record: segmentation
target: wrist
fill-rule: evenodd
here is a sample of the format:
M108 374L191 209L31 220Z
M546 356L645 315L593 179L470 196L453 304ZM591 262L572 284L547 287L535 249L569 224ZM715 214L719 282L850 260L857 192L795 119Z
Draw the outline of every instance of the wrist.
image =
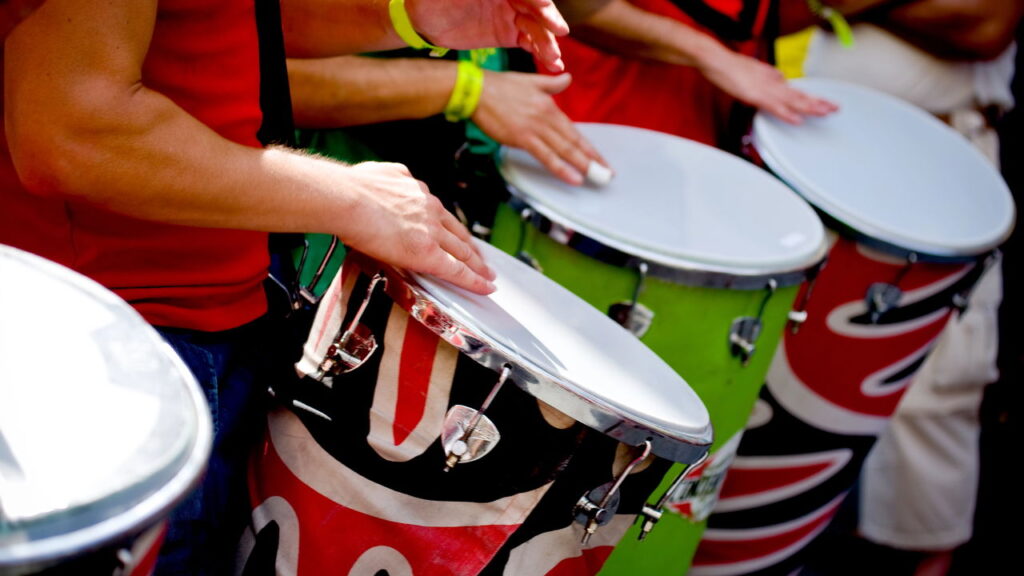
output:
M828 26L844 47L852 47L853 43L853 35L849 24L843 14L839 9L826 4L820 0L806 0L807 6L810 12L818 19L828 24Z
M459 60L458 65L456 80L452 91L444 110L445 118L452 123L468 119L472 116L478 106L483 89L484 72L473 60Z
M388 12L392 26L398 36L409 46L416 49L431 49L431 56L443 56L449 49L434 45L420 35L415 29L405 5L405 0L389 0Z

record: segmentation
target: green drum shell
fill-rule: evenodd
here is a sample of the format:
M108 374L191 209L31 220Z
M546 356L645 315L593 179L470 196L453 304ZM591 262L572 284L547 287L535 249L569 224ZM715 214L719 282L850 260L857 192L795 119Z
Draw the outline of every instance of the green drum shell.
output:
M778 287L766 303L761 319L763 324L755 352L746 364L730 352L729 335L733 319L745 316L756 317L768 293L766 289L735 289L690 285L647 276L638 301L654 313L652 323L641 340L680 374L703 401L709 413L715 438L710 450L712 457L724 443L743 430L764 381L800 287L799 283ZM521 219L519 213L508 204L502 204L497 211L491 239L492 244L510 254L523 250L537 262L544 274L605 313L613 303L631 301L638 282L638 274L635 270L602 262L554 240ZM604 566L602 574L662 574L668 567L681 575L689 565L704 529L705 522L693 522L675 513L665 513L655 528L642 542L638 541L639 528L636 524L624 536ZM675 464L655 492L655 498L664 493L683 469L683 465Z
M730 352L729 333L733 319L743 316L756 316L767 294L767 290L738 290L685 285L648 276L638 301L654 312L653 322L641 340L686 379L708 408L715 434L712 452L744 426L761 387L798 291L799 285L779 287L768 301L762 318L763 324L756 351L746 366ZM543 273L604 312L613 304L631 299L637 283L637 273L633 270L608 264L583 255L571 247L559 243L534 229L527 229L527 239L521 245L540 264ZM512 255L518 250L523 229L519 216L509 205L502 205L498 210L491 243Z

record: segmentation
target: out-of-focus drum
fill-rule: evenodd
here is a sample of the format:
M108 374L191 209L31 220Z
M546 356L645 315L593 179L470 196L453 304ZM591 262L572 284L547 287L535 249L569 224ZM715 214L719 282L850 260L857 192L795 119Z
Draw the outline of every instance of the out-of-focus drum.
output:
M955 308L966 303L966 295L984 269L986 257L1010 234L1016 213L1009 190L996 169L960 135L919 108L872 89L832 80L804 79L794 83L802 90L838 102L840 112L793 127L760 113L754 120L751 153L822 212L834 234L828 265L805 292L813 291L807 306L808 320L797 332L786 333L769 372L764 389L697 554L691 574L791 574L802 566L811 542L824 529L856 479L864 459Z
M57 264L13 248L0 246L0 575L31 574L147 574L152 570L168 512L192 490L205 468L213 439L208 406L192 375L155 330L124 301L96 283Z
M708 462L671 490L669 510L653 533L638 542L639 526L617 546L604 568L604 574L665 573L688 566L744 425L757 396L801 282L821 265L827 249L824 226L811 208L793 192L750 162L708 146L662 133L624 126L580 123L579 130L600 149L618 173L608 185L573 187L551 176L536 160L521 151L507 150L501 169L512 189L512 199L498 211L491 242L539 268L542 272L623 324L686 379L707 406L717 436ZM667 491L677 475L669 473L661 488Z
M479 244L496 275L497 292L483 298L432 279L386 266L351 251L321 301L298 368L301 379L273 390L282 407L269 414L266 441L252 459L250 479L254 529L241 543L242 570L271 570L291 574L470 575L544 573L562 563L590 562L602 545L621 536L662 477L638 488L631 472L663 462L692 464L704 458L713 439L708 412L681 376L619 326L563 288L492 246Z

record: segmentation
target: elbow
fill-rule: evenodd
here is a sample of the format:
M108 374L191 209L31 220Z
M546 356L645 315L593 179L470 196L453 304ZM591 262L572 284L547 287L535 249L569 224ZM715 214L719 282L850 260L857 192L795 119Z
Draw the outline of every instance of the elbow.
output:
M50 197L67 196L73 189L73 176L75 172L73 156L60 144L61 139L52 135L49 130L36 126L23 126L27 122L21 121L13 121L7 118L7 137L12 162L19 179L26 190L37 195Z
M985 61L994 59L1001 55L1012 43L1014 39L1014 29L1001 20L990 19L985 23L975 26L971 30L966 30L956 38L951 39L949 43L950 48L955 50L955 56L960 59Z

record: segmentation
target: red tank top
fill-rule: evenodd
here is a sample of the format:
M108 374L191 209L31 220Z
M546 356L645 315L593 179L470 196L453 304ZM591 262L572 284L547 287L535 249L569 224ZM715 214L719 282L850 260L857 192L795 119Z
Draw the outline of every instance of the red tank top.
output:
M562 109L574 121L623 124L674 134L717 147L725 130L734 100L705 79L696 68L659 63L651 60L613 55L575 40L570 36L559 41L566 68L574 77L572 84L554 98ZM632 4L649 12L675 19L727 41L733 48L753 56L758 49L769 2L758 0L688 0L677 2L679 6L668 0L631 0ZM692 13L684 11L680 6L687 7Z
M183 227L133 219L104 211L84 203L36 196L24 191L12 173L9 155L5 153L0 166L0 242L34 252L78 271L103 284L133 305L151 324L212 331L234 328L263 314L267 306L262 288L268 265L267 234L255 232ZM153 38L143 71L143 84L163 94L224 137L241 144L258 147L257 132L260 126L258 45L253 0L160 0Z

